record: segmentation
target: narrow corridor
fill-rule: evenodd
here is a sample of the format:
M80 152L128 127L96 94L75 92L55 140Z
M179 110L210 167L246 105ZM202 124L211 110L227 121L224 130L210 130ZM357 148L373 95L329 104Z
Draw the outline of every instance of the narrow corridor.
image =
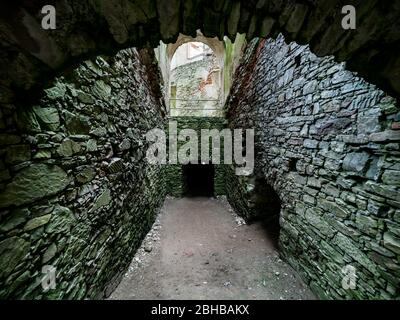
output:
M197 197L178 199L167 198L155 224L137 252L127 272L119 285L109 298L114 299L308 299L315 298L310 290L306 287L292 268L279 258L274 235L262 222L246 225L241 218L237 217L224 199L218 199Z

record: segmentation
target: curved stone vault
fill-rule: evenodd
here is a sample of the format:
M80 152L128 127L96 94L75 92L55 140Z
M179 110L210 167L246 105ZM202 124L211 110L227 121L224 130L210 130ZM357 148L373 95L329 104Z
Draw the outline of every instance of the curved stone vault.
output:
M206 37L217 37L221 39L225 35L233 39L237 33L246 33L248 38L259 37L275 37L282 32L288 42L294 40L300 44L310 44L311 51L319 56L334 55L338 61L347 61L347 68L352 71L356 71L369 81L379 86L389 93L399 95L400 91L400 58L398 54L400 46L400 5L399 1L357 0L300 1L260 0L233 1L229 0L148 0L126 0L116 1L98 0L65 0L53 1L57 11L57 29L48 31L41 28L41 15L40 10L45 3L40 0L22 0L20 5L15 2L1 2L1 53L0 62L3 66L0 77L2 85L27 89L31 88L37 83L44 83L54 71L62 70L73 63L91 55L114 52L120 49L130 47L157 46L160 39L166 43L172 43L176 41L180 33L195 37L199 28ZM354 5L357 11L357 30L344 30L341 26L342 15L341 8L349 4Z

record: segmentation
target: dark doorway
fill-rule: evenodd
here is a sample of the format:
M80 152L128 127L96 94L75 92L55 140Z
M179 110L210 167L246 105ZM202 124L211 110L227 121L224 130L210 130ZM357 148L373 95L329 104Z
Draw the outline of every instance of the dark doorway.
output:
M214 169L213 165L209 164L189 164L183 166L184 192L185 196L193 197L194 196L201 196L210 197L214 195Z
M254 193L252 197L253 208L255 213L254 220L256 220L262 225L266 232L273 246L278 249L279 234L280 232L279 218L281 209L281 203L280 199L278 195L269 183L263 178L256 178L255 183L255 188Z

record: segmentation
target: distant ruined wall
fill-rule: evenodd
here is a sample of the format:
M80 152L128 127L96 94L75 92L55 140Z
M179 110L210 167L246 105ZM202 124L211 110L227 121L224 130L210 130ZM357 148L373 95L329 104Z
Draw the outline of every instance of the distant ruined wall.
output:
M174 116L212 116L221 114L220 106L221 94L220 71L214 55L204 57L204 59L181 65L172 70L170 75L171 85L174 84L175 88L175 94L170 96L170 113Z
M152 50L127 49L112 57L99 57L83 63L57 79L45 90L37 93L38 99L32 102L28 96L20 96L18 105L8 105L1 110L0 121L0 298L52 298L75 299L102 297L104 287L107 295L128 266L133 255L152 223L165 194L164 182L160 173L162 168L148 165L144 158L148 147L143 135L150 129L164 126L165 107L159 85L160 77ZM56 267L56 289L44 292L41 285L42 269L46 264Z
M399 108L395 100L354 74L345 70L345 66L334 62L332 58L318 58L310 52L307 46L300 46L294 43L286 44L280 35L276 40L253 40L249 45L236 74L227 104L229 127L255 128L256 140L256 165L255 176L264 178L278 194L282 203L280 218L280 245L282 254L321 298L400 298L400 117ZM233 206L245 215L252 212L247 205L253 189L251 185L252 177L236 179L233 175L233 181L227 182L228 197ZM342 286L342 268L349 264L356 268L356 290L345 290Z
M184 116L180 117L169 117L169 121L177 121L177 133L184 129L192 129L196 131L198 137L199 147L200 145L201 130L206 129L211 130L215 129L219 131L226 127L226 122L224 118L218 117L195 117ZM166 190L167 194L176 197L182 197L185 193L183 182L182 164L169 164L164 166L164 175L166 186ZM223 143L221 143L221 150L217 150L221 153L221 164L214 164L214 195L217 196L226 194L225 183L225 173L227 169L226 165L222 164L223 158ZM186 143L182 141L178 141L178 149ZM212 145L210 141L210 160L211 158L211 151ZM200 162L201 148L198 152ZM168 124L167 122L166 132L168 132Z

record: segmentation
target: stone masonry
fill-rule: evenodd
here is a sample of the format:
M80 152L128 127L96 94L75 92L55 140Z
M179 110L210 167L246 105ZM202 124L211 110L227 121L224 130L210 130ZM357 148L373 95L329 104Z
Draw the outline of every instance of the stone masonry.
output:
M247 39L258 37L275 37L282 32L288 40L303 44L310 44L311 51L319 56L334 55L337 61L348 61L347 67L351 70L359 72L365 78L391 93L400 96L400 74L392 71L400 67L399 42L400 5L398 1L356 0L333 0L315 1L293 0L99 0L53 0L57 13L57 28L49 32L41 28L43 0L30 0L28 1L4 1L0 3L2 37L0 41L1 53L0 83L5 96L16 87L24 89L35 88L38 83L43 83L77 61L81 61L89 55L116 53L120 49L132 47L156 47L161 39L165 43L176 43L180 33L194 38L199 28L205 37L217 37L221 40L227 35L232 41L238 33L246 35ZM341 10L344 5L353 5L357 12L357 30L344 30L341 25L343 17Z
M215 129L220 131L226 127L226 122L224 118L218 117L199 117L181 116L179 117L169 117L168 120L177 122L177 129L178 135L181 130L188 129L192 129L196 131L200 142L201 130L204 129L211 130ZM163 166L166 189L167 194L176 197L182 197L184 194L184 185L182 169L182 164L170 164ZM214 195L217 196L226 194L226 185L225 187L227 165L221 164L214 164ZM220 151L221 159L223 159L223 143ZM212 144L210 141L210 159L212 154ZM178 141L178 148L185 143L181 141ZM199 154L199 158L198 162L200 163L200 155L201 149L199 149L198 154Z
M248 38L263 37L250 42L236 72L226 107L229 128L254 128L256 135L256 169L253 176L238 178L228 166L215 170L215 194L226 194L232 206L248 220L260 218L253 207L257 180L269 185L261 187L279 197L281 253L320 298L388 299L400 297L400 115L398 101L388 95L400 98L400 32L400 1L329 0L325 1L281 0L56 0L57 29L44 31L41 26L43 0L1 1L0 9L0 298L70 299L99 298L109 294L127 267L133 254L149 229L166 194L180 195L182 191L180 166L149 166L144 159L148 145L143 136L149 129L165 127L167 118L157 63L151 49L126 49L158 46L160 42L175 43L181 33L195 38L199 29L205 37L234 38L239 32ZM341 26L341 6L352 3L357 9L358 30L344 30ZM45 266L56 268L57 289L45 291L40 284ZM224 121L198 118L193 124L191 119L180 119L182 126L225 126ZM356 288L343 288L344 271L355 267Z
M1 129L0 142L0 298L75 299L102 297L103 293L108 294L128 266L131 258L152 224L165 193L163 181L160 177L161 167L148 165L144 159L147 148L144 135L150 129L164 125L165 107L159 86L160 78L152 50L127 49L112 57L104 56L86 61L63 76L56 79L44 90L40 92L37 101L32 101L27 97L21 97L21 104L3 109L0 118ZM56 289L45 292L41 286L42 268L48 264L56 268Z
M280 244L283 256L297 269L316 294L322 298L398 298L400 294L400 121L399 108L396 101L345 68L345 64L337 64L330 58L319 58L312 54L307 46L301 46L294 43L286 44L280 35L276 40L253 40L248 46L234 79L232 90L227 103L229 127L256 128L256 164L255 177L264 178L280 197L282 208L280 214ZM234 177L234 181L228 182L228 197L235 208L246 216L251 211L248 207L248 200L251 196L253 176L240 181ZM343 268L350 265L356 268L356 288L347 290L342 287Z

